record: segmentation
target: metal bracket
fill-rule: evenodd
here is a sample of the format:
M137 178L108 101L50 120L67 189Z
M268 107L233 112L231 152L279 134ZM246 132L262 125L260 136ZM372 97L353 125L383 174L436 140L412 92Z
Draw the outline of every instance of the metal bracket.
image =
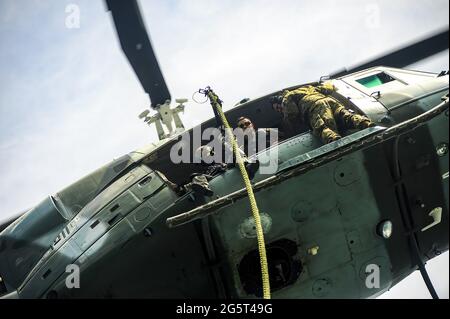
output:
M148 110L143 111L138 117L143 120L150 126L153 124L155 124L159 140L167 138L185 131L185 128L180 117L178 113L183 112L185 107L184 103L188 101L188 99L176 99L177 106L173 108L170 107L170 102L168 99L165 104L159 105L156 109L157 113L151 116L149 116L150 111ZM163 125L165 126L168 133L165 132Z
M442 209L441 207L437 207L433 209L429 214L433 219L433 222L420 230L423 232L433 227L441 222L442 214Z

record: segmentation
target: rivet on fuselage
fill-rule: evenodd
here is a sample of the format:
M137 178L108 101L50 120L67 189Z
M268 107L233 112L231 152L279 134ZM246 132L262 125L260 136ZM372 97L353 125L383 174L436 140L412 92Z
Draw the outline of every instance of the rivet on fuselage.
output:
M313 256L317 255L319 250L319 246L315 246L308 249L308 254L309 254Z

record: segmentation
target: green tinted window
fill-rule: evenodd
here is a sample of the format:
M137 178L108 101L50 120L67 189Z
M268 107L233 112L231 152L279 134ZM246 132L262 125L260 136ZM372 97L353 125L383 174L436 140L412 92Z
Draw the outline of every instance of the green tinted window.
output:
M395 81L395 79L383 72L381 73L380 73L363 78L356 80L357 82L361 84L367 88L371 88L393 81Z

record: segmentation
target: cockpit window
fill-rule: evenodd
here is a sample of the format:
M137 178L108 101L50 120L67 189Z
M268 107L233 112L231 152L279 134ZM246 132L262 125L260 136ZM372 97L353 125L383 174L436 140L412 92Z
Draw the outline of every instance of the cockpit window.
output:
M394 81L396 81L396 79L384 72L383 72L372 75L359 79L355 80L359 83L367 88L371 88L376 87L380 85Z
M123 172L129 168L134 161L127 155L126 155L104 166L85 177L59 192L54 196L56 200L58 208L65 217L70 220L75 215L89 202L96 196L106 187L123 174Z

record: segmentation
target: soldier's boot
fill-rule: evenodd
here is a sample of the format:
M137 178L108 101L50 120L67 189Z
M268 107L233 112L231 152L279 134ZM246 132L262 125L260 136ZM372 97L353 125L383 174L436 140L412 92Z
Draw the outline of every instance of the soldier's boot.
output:
M187 185L189 187L196 193L202 195L210 197L215 193L210 189L208 180L207 180L206 176L202 175L198 175L193 177L192 182Z
M201 185L194 183L193 185L192 183L192 188L195 193L203 195L209 197L213 196L214 192L208 187L210 186L205 185Z
M329 128L327 127L325 127L322 131L321 138L323 143L326 144L339 140L341 137L340 135Z
M338 104L338 107L334 111L334 116L340 120L346 129L356 129L361 130L370 127L376 126L376 124L366 117L361 115L352 113L343 106Z
M375 126L377 125L368 118L368 117L356 114L353 114L350 119L349 117L350 123L349 122L348 125L351 129L352 127L360 130Z
M371 127L375 127L377 125L369 119L363 119L359 124L359 129L363 129Z

